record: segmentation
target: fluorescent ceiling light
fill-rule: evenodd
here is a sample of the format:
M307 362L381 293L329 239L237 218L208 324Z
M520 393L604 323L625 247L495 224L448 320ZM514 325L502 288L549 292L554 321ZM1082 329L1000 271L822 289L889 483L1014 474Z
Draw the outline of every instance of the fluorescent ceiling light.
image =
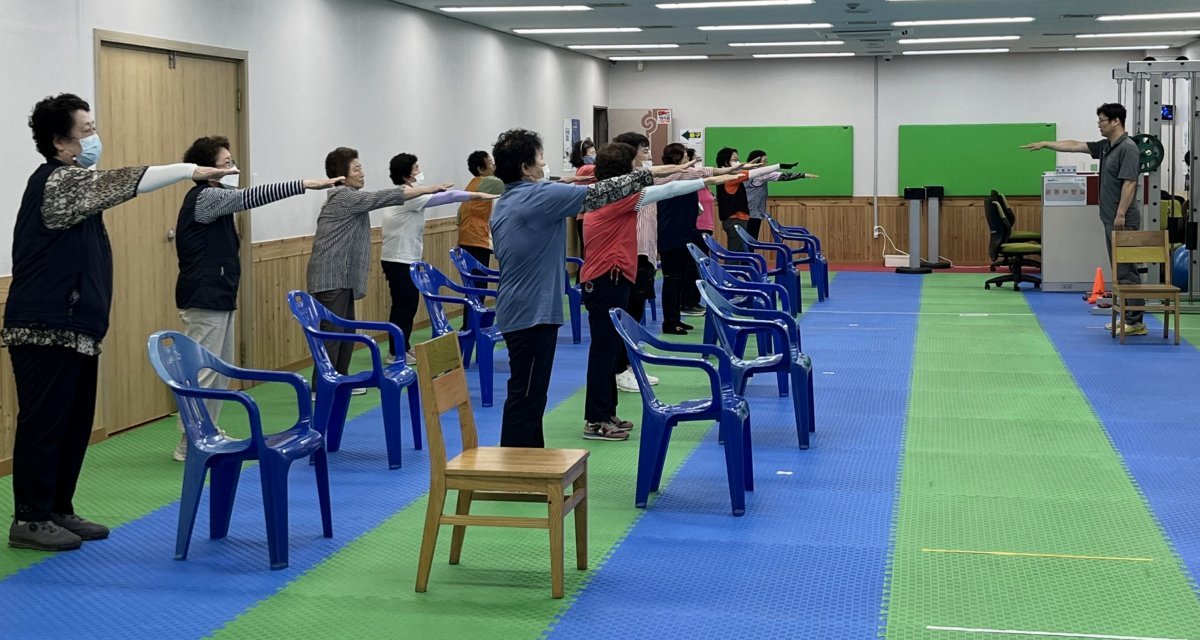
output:
M748 25L724 25L702 26L697 27L698 30L705 31L723 31L746 30L768 30L791 29L813 29L832 28L832 23L793 23L791 24L770 24Z
M828 40L826 41L795 41L773 42L741 42L729 43L728 46L733 47L773 47L796 46L817 46L840 45L845 43L840 40Z
M785 53L763 54L753 54L752 58L763 59L790 58L807 58L830 57L852 57L856 54L852 52L825 52L821 53Z
M708 55L681 55L677 56L612 56L607 59L613 61L650 61L691 60L708 60Z
M1008 53L1010 50L1006 48L994 48L992 49L969 49L947 50L918 50L902 51L903 55L932 55L955 54L968 54L991 53Z
M1169 49L1170 45L1142 45L1138 46L1123 46L1091 47L1061 48L1057 49L1062 52L1077 51L1105 51L1128 50L1158 50Z
M900 27L923 26L946 26L961 25L994 24L1028 23L1036 20L1032 17L1001 17L999 18L948 19L940 20L927 20L901 21L891 22L892 26Z
M681 45L675 44L610 44L606 45L568 45L567 48L574 50L596 50L637 49L664 49L677 48Z
M693 9L716 8L759 7L769 6L800 5L813 4L814 0L715 0L713 1L685 2L681 3L662 3L654 5L660 9Z
M545 5L543 6L462 6L440 7L440 11L451 13L524 12L560 12L583 11L592 11L591 7L584 5Z
M1019 40L1021 36L1012 35L1010 36L980 36L958 37L922 38L907 38L898 40L898 44L928 44L945 43L968 42L1003 41Z
M621 27L619 28L519 28L513 29L513 32L519 34L578 34L601 33L628 33L641 32L642 28L632 27Z
M1191 19L1200 18L1200 12L1175 12L1173 13L1161 13L1101 16L1097 17L1097 21L1129 21L1152 20L1183 19Z
M1074 37L1078 38L1098 38L1121 37L1167 37L1190 36L1200 35L1200 30L1179 30L1177 31L1135 32L1115 33L1087 34L1079 34Z

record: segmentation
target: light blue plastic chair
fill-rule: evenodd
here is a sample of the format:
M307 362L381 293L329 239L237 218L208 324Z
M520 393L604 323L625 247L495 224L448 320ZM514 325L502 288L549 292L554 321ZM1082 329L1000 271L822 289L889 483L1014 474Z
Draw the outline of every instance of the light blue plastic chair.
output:
M672 428L682 422L718 422L721 438L723 442L729 491L733 515L738 516L745 514L745 492L753 489L753 481L749 407L745 400L734 391L732 367L728 356L723 349L714 346L672 343L655 338L633 318L620 309L611 309L609 313L617 332L624 341L643 401L642 429L635 494L635 507L646 508L649 494L659 490ZM709 376L711 396L683 401L676 404L666 404L657 398L646 377L645 363L702 370ZM716 362L716 367L703 359L655 354L646 350L645 345L661 351L712 357Z
M729 358L733 372L734 392L744 397L747 383L752 376L761 373L776 372L780 397L788 396L790 379L796 429L800 448L807 449L810 443L809 433L815 430L815 409L811 360L802 350L800 332L793 318L787 313L771 309L752 309L736 307L708 282L697 280L701 295L719 328L717 334ZM760 333L766 331L773 337L773 353L749 359L742 358L734 348L735 342L728 336L749 333Z
M503 341L503 336L494 324L495 311L483 305L486 296L496 297L496 291L459 285L428 263L418 261L411 265L410 276L425 302L434 338L449 333L455 333L458 337L463 356L463 367L469 368L473 351L478 364L481 399L482 406L489 407L493 405L493 374L495 345ZM443 308L444 304L462 305L465 313L469 310L467 329L457 330L450 323ZM455 293L460 295L449 295L442 290Z
M243 462L256 459L259 464L271 570L288 567L288 495L287 476L292 462L311 457L314 462L324 538L333 537L327 459L323 436L311 426L311 408L308 383L295 373L243 369L224 362L189 338L175 331L159 331L148 337L148 354L152 367L174 394L183 424L188 446L184 468L175 552L175 560L186 559L206 476L210 474L210 539L222 539L227 535ZM198 376L202 369L210 369L232 379L290 384L296 392L298 417L293 427L276 433L265 433L257 403L243 391L199 387ZM235 439L223 434L213 422L205 405L205 399L240 403L248 414L251 433L249 439Z
M422 449L421 426L421 411L415 373L403 360L404 334L392 323L349 320L336 315L306 292L294 290L287 294L288 307L302 328L314 362L314 379L316 387L316 428L326 437L328 451L339 451L348 412L351 390L358 388L379 388L383 422L389 469L398 469L402 462L402 431L401 392L406 388L415 449ZM341 340L366 344L371 357L371 369L345 375L340 374L334 367L325 348L324 340ZM362 334L325 331L320 328L322 322L349 329L387 332L399 356L385 364L377 343L370 337Z

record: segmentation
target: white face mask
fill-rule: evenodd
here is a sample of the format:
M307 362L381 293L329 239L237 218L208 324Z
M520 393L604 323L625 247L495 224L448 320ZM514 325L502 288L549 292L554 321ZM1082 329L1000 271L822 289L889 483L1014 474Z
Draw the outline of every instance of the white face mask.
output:
M223 189L235 189L239 188L240 174L230 174L220 178L219 182Z
M420 185L424 184L425 178L423 172L417 174L414 176L415 184Z
M647 160L642 162L642 166L643 170L649 171L651 170L653 166L653 162L649 160Z

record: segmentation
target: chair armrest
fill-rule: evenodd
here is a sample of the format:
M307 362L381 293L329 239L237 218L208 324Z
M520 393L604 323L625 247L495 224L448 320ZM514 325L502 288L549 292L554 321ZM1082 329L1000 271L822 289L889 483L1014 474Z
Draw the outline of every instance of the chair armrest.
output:
M265 444L261 421L261 416L257 404L249 395L242 391L187 387L182 386L174 382L167 382L172 391L180 396L205 400L216 400L237 402L243 406L247 412L251 429L251 437L260 445ZM307 415L311 421L311 403L300 402L301 418Z
M382 362L378 345L373 339L365 335L354 333L346 333L330 332L311 329L306 327L305 330L311 336L325 340L346 341L358 342L366 344L371 354L374 370L378 371L382 370Z
M393 345L402 345L404 342L403 332L395 325L389 322L356 320L354 321L347 321L345 327L365 330L382 331L387 333Z
M490 289L472 287L458 284L451 281L447 281L446 286L453 291L467 295L473 295L481 297L489 296L493 297L497 297L497 291Z
M757 269L760 274L767 272L767 264L765 258L760 255L752 253L733 253L730 257L722 258L720 261L724 267L729 263L736 265L747 263Z
M687 345L691 346L704 346L716 360L718 368L714 368L710 363L701 359L659 355L639 352L636 357L645 363L683 368L691 368L703 370L709 376L710 390L714 401L722 396L721 392L722 386L732 386L732 366L727 353L723 350L711 345ZM730 385L722 384L726 381L730 381Z
M582 267L584 263L584 259L572 256L568 256L564 261L568 264L573 264L578 267Z

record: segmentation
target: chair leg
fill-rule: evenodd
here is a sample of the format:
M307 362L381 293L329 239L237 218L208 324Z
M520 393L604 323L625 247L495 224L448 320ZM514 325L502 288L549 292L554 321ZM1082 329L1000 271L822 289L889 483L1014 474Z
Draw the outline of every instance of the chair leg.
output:
M656 493L660 491L662 477L665 467L665 461L673 428L670 426L666 426L660 435L658 450L655 462L655 467L651 487L651 491Z
M180 503L175 555L175 560L184 560L187 556L196 516L204 487L204 481L207 470L207 459L199 456L193 449L185 462Z
M415 382L407 387L407 394L409 405L411 426L413 435L414 445L414 449L421 450L422 446L421 419L422 421L419 390L418 386Z
M318 416L323 414L325 427L324 434L326 438L327 451L334 452L339 451L345 424L350 400L349 389L340 388L335 391L323 394L318 393ZM320 406L324 403L323 410Z
M224 459L211 466L210 481L210 539L224 539L228 532L235 497L240 477L241 467L241 461L236 459Z
M809 413L808 420L809 432L815 432L815 405L814 382L814 377L812 373L811 367L805 368L807 393L807 409Z
M452 537L449 564L454 565L459 564L466 531L466 525L454 525L452 528ZM469 514L473 496L473 491L459 488L456 509L456 515L467 515Z
M273 571L288 567L288 498L287 475L289 463L273 458L275 454L270 453L259 461L270 566Z
M385 438L385 446L389 469L397 469L402 467L402 435L403 429L400 404L402 400L400 396L402 391L397 385L385 380L380 384L381 402L381 408L383 416L383 426Z
M588 507L587 484L587 473L586 468L577 479L573 482L572 495L582 492L585 494L583 498L574 508L575 539L577 563L577 570L586 570L588 566L588 516L587 511Z
M479 378L481 390L481 404L485 407L493 407L493 370L494 344L488 339L480 337L476 355L479 367Z
M787 371L781 369L776 372L777 378L777 383L780 397L787 397L789 393L789 375Z
M564 526L563 505L564 499L562 486L553 480L548 483L547 490L549 499L548 509L552 590L552 598L561 599L564 595Z
M1175 332L1174 345L1180 345L1180 303L1177 297L1174 302Z
M442 513L446 496L446 491L443 485L430 490L420 552L415 591L421 593L426 592L434 554L436 547Z
M809 430L809 412L807 394L800 390L807 387L804 380L804 372L802 368L792 366L790 374L793 379L793 385L796 390L792 397L795 422L798 439L799 449L808 449L810 445Z
M752 435L749 414L742 422L743 450L743 470L744 486L746 491L754 491L754 487L752 445Z
M326 450L322 447L313 453L312 457L315 462L315 469L317 489L321 515L323 536L328 539L333 537L328 466L328 456Z
M581 344L582 313L580 300L576 297L572 296L569 300L569 305L571 317L572 338L573 344Z
M743 439L743 420L734 413L729 411L723 411L719 427L724 433L725 448L724 452L727 470L727 475L733 515L738 516L745 515L745 481Z
M646 507L653 484L657 462L659 456L660 440L663 436L664 429L648 411L644 411L642 422L642 433L639 448L638 466L635 487L635 507L640 508Z
M460 347L463 357L463 369L469 369L473 353L477 342L478 328L474 326L466 337L461 334L459 335Z

